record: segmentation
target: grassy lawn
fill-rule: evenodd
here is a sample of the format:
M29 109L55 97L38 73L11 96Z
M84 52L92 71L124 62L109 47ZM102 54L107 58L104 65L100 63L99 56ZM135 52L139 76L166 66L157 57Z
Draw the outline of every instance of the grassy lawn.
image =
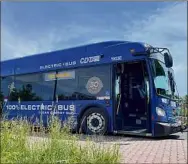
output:
M65 126L62 130L59 119L54 118L51 125L49 128L48 139L41 142L33 141L29 143L27 139L31 137L31 130L30 126L28 122L23 120L17 120L11 123L5 120L1 121L1 127L3 127L1 131L1 162L4 163L118 163L120 159L119 148L118 146L114 145L107 147L101 144L97 144L89 140L83 143L85 144L80 144L79 139L76 135L72 135ZM42 131L39 133L43 134L46 132Z

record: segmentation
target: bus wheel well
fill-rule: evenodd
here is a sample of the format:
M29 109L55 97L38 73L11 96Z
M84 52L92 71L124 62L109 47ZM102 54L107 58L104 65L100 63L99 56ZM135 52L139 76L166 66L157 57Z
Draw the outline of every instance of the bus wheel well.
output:
M83 117L84 113L88 110L92 108L104 109L104 111L107 115L108 117L108 114L104 107L100 105L91 105L89 106L88 106L83 109L78 117L78 124L77 131L79 131L82 117Z

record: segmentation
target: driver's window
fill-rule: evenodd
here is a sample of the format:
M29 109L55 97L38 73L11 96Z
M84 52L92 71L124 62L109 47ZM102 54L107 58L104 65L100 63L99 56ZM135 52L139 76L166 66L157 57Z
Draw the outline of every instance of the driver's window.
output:
M120 88L119 90L120 86L120 77L118 75L115 82L115 95L118 96L116 95L120 94Z
M121 66L120 65L116 65L116 72L115 79L116 77L115 82L115 93L116 99L117 101L119 94L120 96L120 87L121 73Z

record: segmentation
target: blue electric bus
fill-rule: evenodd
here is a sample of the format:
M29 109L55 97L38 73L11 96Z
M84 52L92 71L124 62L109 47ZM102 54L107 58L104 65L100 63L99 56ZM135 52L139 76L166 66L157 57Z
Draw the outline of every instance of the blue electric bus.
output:
M72 130L76 131L80 130L84 133L91 134L98 134L115 133L157 137L158 136L164 136L181 131L184 127L176 115L179 108L177 93L174 77L172 56L167 48L158 48L144 43L124 41L107 41L61 50L4 61L1 62L1 93L3 113L6 113L9 120L19 116L28 118L33 124L37 124L37 120L42 119L44 125L47 125L48 119L52 113L57 116L63 121L71 116L73 119Z

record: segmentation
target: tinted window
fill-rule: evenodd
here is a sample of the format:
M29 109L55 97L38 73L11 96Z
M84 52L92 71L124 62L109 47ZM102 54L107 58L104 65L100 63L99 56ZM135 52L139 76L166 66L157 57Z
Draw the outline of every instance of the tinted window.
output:
M110 66L100 66L98 67L80 68L80 69L64 71L58 71L57 74L55 72L41 73L33 74L21 75L14 77L7 77L2 80L2 89L3 95L8 96L10 101L18 101L19 97L23 101L28 101L49 100L53 100L55 84L56 82L56 94L59 100L76 100L99 99L104 99L104 96L110 96ZM10 85L11 87L11 93L10 90ZM9 94L10 91L10 96Z
M78 71L78 92L79 92L88 96L93 96L91 97L99 98L99 99L105 96L110 96L110 67L108 66L100 66L98 67L92 67L85 69L86 68L80 69Z
M58 78L57 83L57 88L56 93L58 96L59 100L67 100L65 99L72 100L80 100L99 99L104 98L104 96L110 96L110 67L108 66L102 66L98 67L82 68L65 72L65 77L64 75L62 79ZM75 76L69 74L69 72L72 72ZM67 79L66 76L69 76Z
M31 74L16 76L15 79L15 89L11 97L12 100L18 100L18 97L20 97L21 101L30 101L49 100L53 100L53 96L54 88L55 81L46 81L45 74L40 74Z
M8 96L10 93L12 87L12 90L14 86L13 83L14 85L13 81L13 77L11 76L7 77L2 77L1 80L1 98L5 97L9 97Z
M77 79L75 74L76 74L75 70L71 70L67 71L59 71L57 74L57 80L56 95L58 95L58 99L61 100L72 100L77 99L75 93L77 90Z

